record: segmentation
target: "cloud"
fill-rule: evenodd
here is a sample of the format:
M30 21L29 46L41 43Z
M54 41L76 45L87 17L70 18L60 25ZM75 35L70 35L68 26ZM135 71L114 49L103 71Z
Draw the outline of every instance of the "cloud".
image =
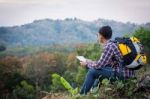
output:
M137 23L150 22L150 15L149 11L150 7L150 0L0 0L0 25L11 25L22 24L26 23L31 22L36 19L49 18L58 19L56 18L63 19L69 17L76 17L85 20L94 20L98 18L111 19L119 21L125 22L129 21Z
M60 4L66 4L64 3L68 2L68 0L0 0L0 3L5 3L18 4L47 4L51 5Z

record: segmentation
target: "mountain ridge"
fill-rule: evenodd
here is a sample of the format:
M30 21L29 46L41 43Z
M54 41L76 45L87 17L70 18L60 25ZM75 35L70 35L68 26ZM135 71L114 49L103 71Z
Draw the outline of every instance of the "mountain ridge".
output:
M115 21L113 20L99 19L92 21L85 21L80 19L74 18L75 19L69 18L67 18L63 20L56 19L58 20L48 19L46 19L36 20L31 23L26 24L18 26L4 27L0 27L0 44L4 44L8 46L25 46L34 45L38 46L45 45L51 45L58 44L62 45L65 44L91 43L96 42L97 37L96 37L98 29L102 26L107 25L111 26L114 33L113 37L116 37L125 35L129 35L141 26L144 26L145 24L138 25L138 24L127 22L129 23L124 23ZM149 23L147 23L147 27L150 28Z

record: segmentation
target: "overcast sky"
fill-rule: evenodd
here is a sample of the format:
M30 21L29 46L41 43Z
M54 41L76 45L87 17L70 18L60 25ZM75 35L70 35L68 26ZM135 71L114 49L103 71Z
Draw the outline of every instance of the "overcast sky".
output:
M124 22L128 22L128 21L136 23L143 23L150 22L150 0L0 0L0 26L6 26L19 25L32 22L33 20L40 19L48 18L57 19L72 18L76 17L81 19L84 20L90 21L98 19L98 18L111 19L118 21Z

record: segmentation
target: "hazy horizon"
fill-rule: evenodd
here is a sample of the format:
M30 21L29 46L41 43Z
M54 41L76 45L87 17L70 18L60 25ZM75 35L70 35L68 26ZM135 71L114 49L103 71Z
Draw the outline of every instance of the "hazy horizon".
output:
M77 0L0 0L0 13L1 11L0 18L0 26L7 26L20 25L33 22L35 20L44 19L48 18L49 19L54 19L76 18L87 21L91 21L99 19L99 18L104 19L117 21L126 23L127 22L142 24L149 22L150 22L150 15L149 11L150 7L150 0L81 0L83 1Z

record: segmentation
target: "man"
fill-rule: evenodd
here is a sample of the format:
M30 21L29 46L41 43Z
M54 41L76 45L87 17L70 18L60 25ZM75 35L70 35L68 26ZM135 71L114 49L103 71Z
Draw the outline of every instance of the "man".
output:
M117 79L126 79L130 77L134 77L134 71L127 68L121 64L122 59L122 55L119 49L118 48L117 44L113 42L110 40L112 36L112 30L110 26L102 26L104 27L100 28L98 35L99 42L103 45L103 52L99 60L98 61L94 61L88 60L85 62L80 62L81 66L87 67L88 68L88 72L87 72L85 80L80 92L81 95L86 94L88 93L91 88L94 84L94 83L98 78L101 82L104 78L107 78L111 80L111 81L115 81Z

